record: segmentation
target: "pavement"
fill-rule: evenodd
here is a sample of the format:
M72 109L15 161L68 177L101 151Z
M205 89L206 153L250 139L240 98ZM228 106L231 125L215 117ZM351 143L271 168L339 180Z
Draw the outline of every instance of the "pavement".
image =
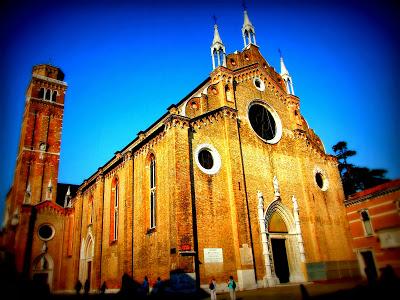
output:
M393 299L398 299L400 292L400 282L398 281L387 283L378 282L374 284L368 284L364 281L357 281L351 280L349 281L323 282L310 282L304 283L303 288L298 284L281 284L274 287L243 291L237 291L236 296L236 300L334 300L371 300L376 299L380 300ZM185 300L210 300L210 295L203 291L195 294L173 294L158 296L153 295L145 297L138 297L137 295L107 294L90 294L88 295L64 294L41 295L41 297L31 297L40 295L25 294L22 298L21 295L12 295L8 298L5 293L0 293L1 300L12 299L30 299L53 300L72 300L76 299L85 300L123 300L127 299L132 300L152 299ZM217 300L230 300L229 293L217 293Z

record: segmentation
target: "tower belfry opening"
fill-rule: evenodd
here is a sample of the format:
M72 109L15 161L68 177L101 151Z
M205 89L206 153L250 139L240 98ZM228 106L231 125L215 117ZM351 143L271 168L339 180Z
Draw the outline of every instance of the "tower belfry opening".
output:
M246 47L250 45L250 44L257 45L256 42L255 29L250 20L248 16L247 10L245 8L244 13L244 21L242 29L242 34L244 43L244 47Z
M214 27L214 36L211 47L211 52L213 68L214 69L217 67L222 66L226 67L226 54L225 47L219 34L218 27L216 23L216 18L214 17L215 22Z

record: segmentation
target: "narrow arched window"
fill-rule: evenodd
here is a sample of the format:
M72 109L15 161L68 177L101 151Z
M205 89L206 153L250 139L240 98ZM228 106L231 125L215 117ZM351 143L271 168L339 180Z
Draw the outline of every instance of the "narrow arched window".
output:
M253 31L250 31L249 34L249 38L251 43L255 44L255 36Z
M215 64L216 66L220 66L219 50L214 49L213 53L214 57Z
M368 210L364 210L362 211L361 212L361 217L365 233L365 235L367 235L368 236L373 234L372 224L371 221Z
M44 91L45 93L44 88L41 88L39 92L39 99L44 99Z
M93 205L93 195L91 195L89 199L88 206L88 225L93 224L93 216L94 212Z
M45 98L46 100L50 100L51 98L51 90L47 89L46 91Z
M150 228L155 228L156 226L156 164L154 155L151 155L150 160Z
M118 178L114 178L113 180L111 194L110 213L110 241L116 241L118 238L118 229L119 217L118 213L119 203L119 183Z
M54 102L56 102L57 92L58 91L53 91L52 94L52 99L50 99Z

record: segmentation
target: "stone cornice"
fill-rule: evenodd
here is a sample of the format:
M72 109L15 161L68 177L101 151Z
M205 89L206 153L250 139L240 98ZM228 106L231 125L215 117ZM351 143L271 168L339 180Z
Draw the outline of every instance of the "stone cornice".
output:
M27 101L30 101L39 103L43 105L43 104L49 107L50 108L55 107L53 106L58 107L62 109L64 108L64 104L59 103L51 101L38 98L32 97L27 97ZM54 112L53 113L54 115Z
M177 126L181 128L188 127L190 126L190 118L181 115L175 114L170 114L172 115L168 115L163 121L163 122L165 125L165 131L166 131L173 127L177 127Z
M300 129L296 129L290 132L293 134L289 134L287 133L284 135L295 140L303 140L305 143L306 147L312 151L321 158L331 161L333 163L337 164L337 158L334 156L328 154L321 150L310 138L306 131Z
M67 87L69 85L66 82L51 78L41 75L36 74L32 74L33 79L34 78L37 78L42 80L54 83Z
M55 203L51 201L44 201L35 205L37 212L41 212L46 211L62 216L66 215L67 213L66 209Z
M199 129L204 126L206 126L210 124L212 124L219 119L224 119L222 118L228 117L234 119L238 118L237 117L237 110L227 106L224 106L219 108L201 115L190 120L190 126L195 129Z
M287 99L287 94L283 91L282 86L279 85L270 74L259 67L259 63L254 63L254 64L247 66L237 70L235 70L234 79L239 83L251 80L256 77L258 77L264 81L266 88L273 94L282 102L286 105Z

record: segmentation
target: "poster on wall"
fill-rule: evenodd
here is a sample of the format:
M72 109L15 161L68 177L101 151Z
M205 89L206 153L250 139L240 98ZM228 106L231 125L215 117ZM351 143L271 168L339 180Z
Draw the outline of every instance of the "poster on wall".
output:
M378 235L382 250L383 249L400 247L400 229L391 229L387 230L382 230L378 232Z
M222 248L204 248L204 263L223 263L223 253Z

